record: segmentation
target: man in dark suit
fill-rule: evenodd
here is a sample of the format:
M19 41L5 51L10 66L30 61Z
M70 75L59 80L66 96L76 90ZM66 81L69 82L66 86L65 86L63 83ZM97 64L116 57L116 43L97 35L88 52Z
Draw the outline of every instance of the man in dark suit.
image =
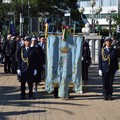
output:
M33 94L33 79L36 74L37 74L35 57L35 50L34 52L33 48L30 47L30 42L31 38L28 36L26 37L25 38L24 46L18 49L17 53L18 67L17 72L21 79L21 99L25 99L25 85L27 81L29 88L29 99L34 99Z
M89 43L83 38L84 39L83 42L82 57L82 74L83 88L83 92L85 92L86 86L88 79L88 67L90 66L91 60L91 56L89 55L91 55L89 47ZM82 91L81 92L82 94Z
M46 43L45 43L45 38L44 35L41 35L38 40L38 46L40 46L42 48L42 51L43 51L43 55L42 55L43 62L45 64L45 56L46 56ZM42 69L41 78L43 80L45 79L45 69L44 68ZM44 65L45 66L45 65Z
M104 46L102 47L100 56L99 61L99 75L102 76L103 82L103 92L104 100L112 100L113 86L114 76L116 72L117 74L118 68L118 60L117 53L116 49L112 46L111 45L112 41L111 38L107 37L106 37L104 41Z
M11 48L9 47L11 47L10 43L11 39L11 34L8 34L7 37L8 38L4 41L3 46L3 53L5 57L4 70L5 73L11 73L11 64L10 60L11 56Z
M12 74L16 74L17 72L17 68L16 55L15 57L16 51L16 40L15 42L16 37L14 36L12 36L10 42L10 46L11 56L11 60L10 58L11 62L11 70Z

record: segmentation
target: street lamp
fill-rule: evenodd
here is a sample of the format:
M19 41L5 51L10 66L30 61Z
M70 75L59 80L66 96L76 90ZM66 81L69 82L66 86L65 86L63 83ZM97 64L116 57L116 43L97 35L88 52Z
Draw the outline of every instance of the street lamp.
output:
M85 10L84 7L81 7L80 6L79 11L81 14L82 21L83 19L84 21L83 14Z
M94 7L96 3L95 0L91 0L90 2L92 9L91 13L92 12L91 20L92 28L92 29L93 34L95 30L94 21L94 14L95 10L94 12Z
M109 10L108 12L109 16L106 17L106 21L110 22L109 23L109 37L112 37L112 32L111 25L112 21L113 17L112 19L112 13L115 13L117 11L115 10Z
M88 22L87 24L86 22L85 27L82 28L82 33L85 35L89 35L90 31L90 26L89 28L90 24Z
M98 23L98 22L97 18L96 20L94 16L95 14L99 14L102 10L103 9L99 6L96 6L94 10L95 3L96 4L95 0L91 0L90 3L92 8L91 12L92 12L91 20L93 21L91 21L92 27L92 31L94 34L95 30L95 19L97 23ZM83 14L85 10L84 7L80 7L79 10L80 14L81 12L81 16L82 20L86 21L85 20L83 17Z

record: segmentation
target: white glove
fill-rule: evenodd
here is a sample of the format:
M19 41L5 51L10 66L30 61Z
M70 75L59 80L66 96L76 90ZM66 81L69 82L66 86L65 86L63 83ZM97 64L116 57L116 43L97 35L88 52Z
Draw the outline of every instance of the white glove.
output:
M84 60L83 56L82 58L82 62Z
M116 70L115 75L116 76L118 76L119 70Z
M37 70L35 68L34 71L34 77L37 73Z
M45 64L41 66L44 68L45 70Z
M99 70L99 75L102 76L102 70Z
M21 75L21 71L19 70L17 70L17 73L20 77Z

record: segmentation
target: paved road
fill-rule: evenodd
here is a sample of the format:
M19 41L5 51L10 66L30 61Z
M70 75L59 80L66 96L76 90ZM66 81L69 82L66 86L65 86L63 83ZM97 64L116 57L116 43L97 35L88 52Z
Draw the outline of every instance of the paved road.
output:
M35 95L37 99L35 100L29 100L27 95L27 100L20 100L20 84L17 80L17 79L16 75L8 74L4 74L3 72L3 68L0 64L0 120L120 120L120 80L119 78L115 78L114 87L114 96L113 94L114 100L112 101L105 101L102 99L102 95L101 90L102 92L101 77L98 76L98 72L97 65L92 65L89 70L89 78L88 85L86 91L86 93L82 94L70 93L71 98L66 100L58 98L59 99L53 99L53 95L52 94L48 94L43 88L44 88L44 83L42 83L39 87L39 93L35 94Z

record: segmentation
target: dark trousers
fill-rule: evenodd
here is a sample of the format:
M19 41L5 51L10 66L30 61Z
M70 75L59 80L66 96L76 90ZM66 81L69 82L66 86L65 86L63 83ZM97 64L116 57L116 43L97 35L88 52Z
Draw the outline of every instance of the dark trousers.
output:
M84 81L88 81L88 63L85 62L87 61L82 61L82 80Z
M4 68L4 72L10 72L11 64L10 60L10 56L6 56L5 54L5 59Z
M11 57L11 69L13 74L16 74L17 72L17 64L14 53Z
M27 77L29 76L24 76L22 77L21 78L21 97L24 98L25 96L25 90L26 86L25 88L26 82L27 82L29 89L29 98L33 97L33 81L32 80Z
M113 90L113 84L114 78L114 74L112 74L108 72L109 73L103 73L103 93L104 97L108 96L112 96Z

